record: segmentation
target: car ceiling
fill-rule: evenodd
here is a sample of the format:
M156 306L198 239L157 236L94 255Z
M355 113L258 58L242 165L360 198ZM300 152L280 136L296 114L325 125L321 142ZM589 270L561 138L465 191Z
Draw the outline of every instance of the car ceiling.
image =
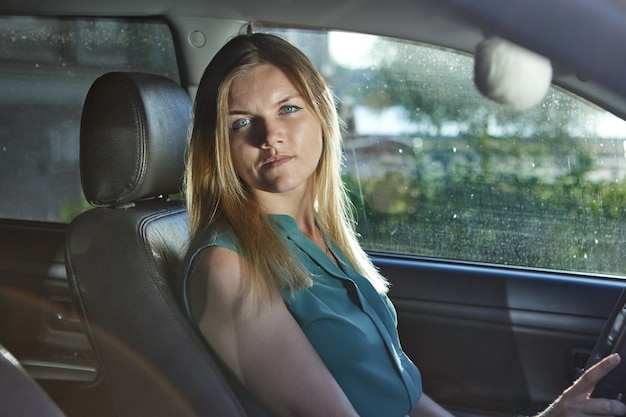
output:
M626 39L626 1L544 0L502 1L498 0L213 0L0 0L0 14L15 15L96 16L131 16L200 17L226 19L236 21L262 21L285 25L347 30L419 40L471 52L485 35L500 34L552 58L555 69L555 82L584 96L623 117L626 115L626 82L623 75L626 71L626 50L623 46Z
M0 0L0 14L15 15L25 14L29 15L92 16L192 16L247 21L263 21L300 26L309 26L332 29L341 29L408 38L417 34L423 35L427 27L438 27L437 32L449 34L451 39L465 39L455 35L460 29L458 25L446 25L445 12L436 2L419 0L319 0L304 2L300 0L109 0L48 0L44 2L40 0Z

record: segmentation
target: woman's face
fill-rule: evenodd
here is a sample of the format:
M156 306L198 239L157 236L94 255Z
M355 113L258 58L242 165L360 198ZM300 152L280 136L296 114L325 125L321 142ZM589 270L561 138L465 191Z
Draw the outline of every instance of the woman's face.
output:
M237 76L232 83L228 102L231 131L230 150L236 171L241 178L254 193L263 198L279 193L302 198L306 192L312 190L313 177L319 163L322 151L322 133L321 126L313 110L284 73L273 65L264 64L254 68L250 72Z

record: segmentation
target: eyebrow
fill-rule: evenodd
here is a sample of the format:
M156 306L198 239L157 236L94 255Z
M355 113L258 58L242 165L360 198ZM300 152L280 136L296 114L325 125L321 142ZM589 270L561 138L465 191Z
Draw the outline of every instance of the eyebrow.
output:
M280 106L296 98L305 100L301 94L295 94L293 95L289 95L275 103L276 106ZM229 116L238 115L244 115L249 114L249 111L237 109L233 109L229 110Z

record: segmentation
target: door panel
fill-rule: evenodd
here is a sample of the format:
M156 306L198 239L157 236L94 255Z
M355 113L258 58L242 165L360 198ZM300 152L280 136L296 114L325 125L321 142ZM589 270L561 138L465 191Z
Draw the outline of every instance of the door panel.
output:
M574 380L576 372L583 365L624 286L623 282L618 280L465 264L458 264L374 255L374 261L392 282L390 294L398 312L399 329L404 349L422 371L425 392L450 409L481 414L488 412L529 415L543 408Z
M0 343L14 355L68 416L102 416L111 415L111 406L90 345L79 317L73 308L64 263L65 225L41 223L2 221L0 225Z

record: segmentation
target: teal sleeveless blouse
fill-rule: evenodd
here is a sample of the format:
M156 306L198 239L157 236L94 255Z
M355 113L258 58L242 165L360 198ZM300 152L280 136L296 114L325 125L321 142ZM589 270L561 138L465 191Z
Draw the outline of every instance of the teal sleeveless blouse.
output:
M422 393L421 378L417 368L402 350L397 331L397 316L394 308L387 295L378 293L369 281L355 271L339 248L331 243L330 248L338 262L339 267L316 245L301 233L294 219L285 215L271 215L273 222L301 263L310 271L313 282L313 286L300 290L283 292L283 298L288 308L323 361L361 417L404 417L417 403ZM188 314L191 318L186 286L187 275L194 256L208 246L222 246L238 252L236 242L229 233L214 233L189 259L183 283L183 302Z

